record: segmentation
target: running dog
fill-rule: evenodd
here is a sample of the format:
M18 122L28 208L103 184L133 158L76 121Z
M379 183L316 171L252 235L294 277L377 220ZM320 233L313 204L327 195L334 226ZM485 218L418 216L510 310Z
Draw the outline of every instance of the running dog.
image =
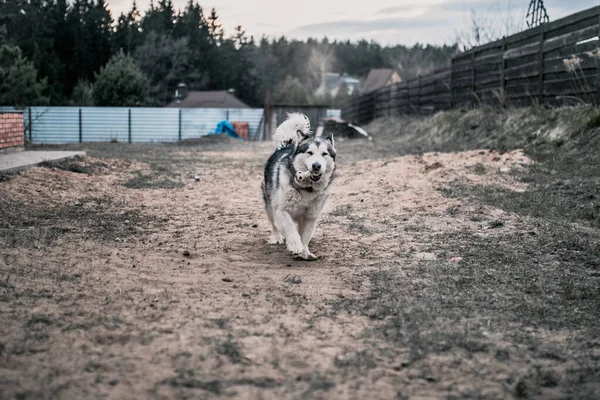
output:
M262 193L268 217L272 227L272 233L269 244L280 244L285 241L288 251L302 259L310 261L318 259L309 251L309 244L315 230L317 222L331 190L336 170L336 154L333 135L323 137L310 134L310 122L304 114L289 114L287 119L277 128L273 137L276 149L265 165Z

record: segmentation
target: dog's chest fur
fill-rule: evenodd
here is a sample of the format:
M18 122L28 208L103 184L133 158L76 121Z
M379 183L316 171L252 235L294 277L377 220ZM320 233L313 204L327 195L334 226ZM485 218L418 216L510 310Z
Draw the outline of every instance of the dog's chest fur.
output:
M290 186L283 188L282 201L285 210L289 212L295 219L307 215L315 215L320 212L324 202L328 196L328 192L309 192L305 190L299 190L293 187Z

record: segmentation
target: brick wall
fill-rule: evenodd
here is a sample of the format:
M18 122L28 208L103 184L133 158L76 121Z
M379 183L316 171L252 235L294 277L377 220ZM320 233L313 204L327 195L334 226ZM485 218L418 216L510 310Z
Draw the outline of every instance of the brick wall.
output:
M0 112L0 150L15 147L20 147L24 146L24 125L23 114L18 112Z

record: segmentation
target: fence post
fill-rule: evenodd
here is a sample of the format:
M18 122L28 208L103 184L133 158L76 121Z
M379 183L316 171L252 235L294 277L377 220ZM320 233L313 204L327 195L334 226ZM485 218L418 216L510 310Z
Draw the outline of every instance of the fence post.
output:
M32 114L31 107L29 107L28 110L29 131L29 143L32 144Z
M132 134L131 117L131 108L129 108L128 111L128 143L132 143Z
M178 140L181 141L182 139L182 112L181 107L178 112Z
M453 80L453 70L454 70L453 66L454 58L452 58L451 61L450 70L449 81L450 101L450 109L453 109L455 105L454 103L454 99Z
M543 22L540 26L540 31L541 29L540 35L538 67L539 77L539 88L538 101L541 105L543 101L544 91L544 52L545 30L545 25Z
M475 49L473 49L472 58L471 56L472 70L472 78L471 76L472 82L472 93L476 100L477 99L476 86L476 63L475 65L476 59L476 53Z
M598 60L598 58L596 58L597 70L597 86L598 84L597 93L597 97L595 105L597 106L600 105L600 64ZM598 28L598 34L600 38L600 9L599 7Z
M422 96L422 89L421 91L422 83L422 78L420 74L418 77L418 94L417 109L417 113L420 114L421 114Z
M406 83L407 102L406 107L406 113L409 114L411 113L412 108L411 104L410 91L410 80L407 80Z
M398 114L397 105L397 95L398 83L394 83L391 87L390 92L390 116L395 118Z
M82 143L82 110L83 109L79 108L79 143Z
M500 95L498 100L502 102L501 106L505 108L506 102L506 98L505 75L505 62L506 44L506 36L503 36L502 41L502 52L501 57L500 84Z

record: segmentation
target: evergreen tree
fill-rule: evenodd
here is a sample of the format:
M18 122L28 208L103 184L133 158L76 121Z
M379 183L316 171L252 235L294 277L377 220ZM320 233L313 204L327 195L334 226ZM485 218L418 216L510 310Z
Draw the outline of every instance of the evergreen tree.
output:
M171 99L173 90L178 83L185 82L191 90L209 89L222 90L234 88L238 96L249 104L260 106L266 89L273 91L278 87L291 82L286 76L297 77L307 94L315 92L325 72L339 72L363 79L372 68L394 68L406 80L449 65L451 56L457 52L457 46L426 46L418 44L410 47L400 45L383 47L375 42L363 40L356 43L309 39L305 41L289 40L283 37L270 41L263 37L258 44L238 25L230 37L226 37L215 8L206 17L201 7L193 0L189 0L184 10L176 11L171 0L158 0L156 4L151 2L142 19L135 3L130 11L120 15L114 25L105 0L0 0L0 43L20 47L25 58L31 61L39 76L48 82L47 93L51 104L65 104L70 98L79 96L80 85L76 93L72 93L79 81L93 82L99 69L118 51L133 55L140 68L149 75L155 104L163 105ZM335 103L335 99L320 99Z
M221 25L218 21L219 18L215 8L213 8L209 17L207 18L208 22L208 28L209 34L214 44L220 45L223 41L224 36L224 32Z
M150 3L150 8L146 13L142 20L141 24L144 34L148 34L152 32L164 35L169 35L173 34L175 17L175 12L171 0L159 0L158 8L154 6L153 2Z
M152 104L159 106L163 106L172 100L177 84L185 82L190 70L188 41L187 37L177 39L169 36L156 34L152 31L146 38L144 43L135 51L134 56L136 63L144 74L148 77L150 86L149 92Z
M274 104L287 105L306 105L310 104L310 98L305 87L298 78L288 75L276 88L273 94L273 100Z
M122 49L127 54L131 54L142 42L141 22L140 15L135 1L134 0L132 8L127 14L121 14L118 19L116 28L115 28L113 36L113 51L117 52Z
M184 12L179 15L175 25L174 34L177 39L186 39L188 46L186 70L182 74L182 79L188 86L188 88L198 90L206 88L209 82L210 68L218 56L216 47L212 44L209 32L208 24L204 17L202 8L196 3L190 0Z
M0 105L10 105L20 108L28 106L47 104L48 100L43 94L46 88L46 79L38 80L38 74L33 63L24 58L20 49L16 46L2 45L0 48Z
M71 96L70 105L77 106L94 106L93 89L91 84L86 80L80 80L76 85Z
M93 86L93 97L94 103L98 106L143 106L148 104L148 82L145 76L136 66L132 58L120 50L95 76L96 80Z

